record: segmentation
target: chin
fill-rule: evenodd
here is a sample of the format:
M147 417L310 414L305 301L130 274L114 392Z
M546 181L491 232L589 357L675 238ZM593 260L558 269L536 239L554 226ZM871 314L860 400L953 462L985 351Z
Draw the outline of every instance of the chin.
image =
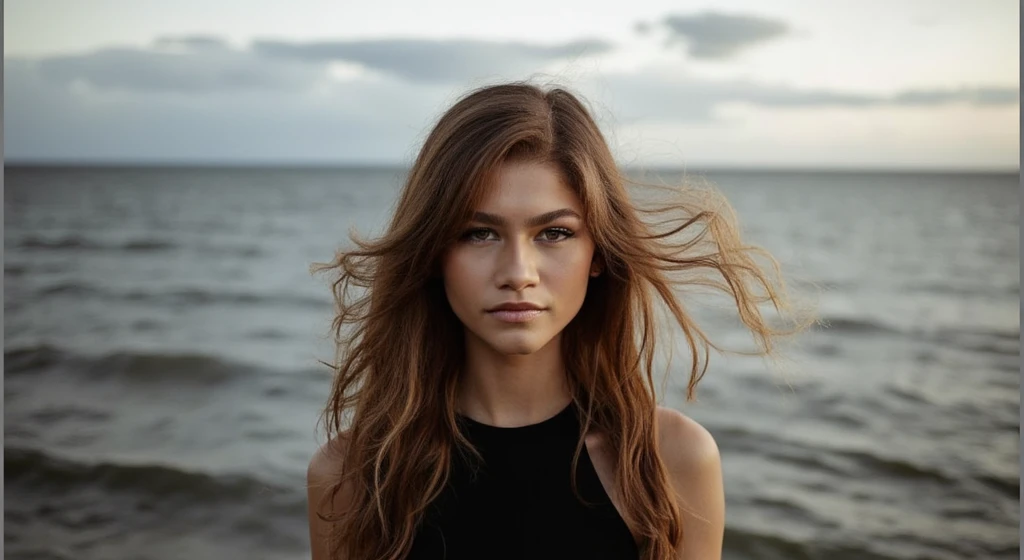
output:
M492 347L499 353L507 355L528 355L533 353L540 349L541 346L524 342L506 342L493 343Z
M529 355L539 350L545 346L545 341L538 341L536 338L525 333L518 333L505 336L494 337L486 342L497 352L506 355Z

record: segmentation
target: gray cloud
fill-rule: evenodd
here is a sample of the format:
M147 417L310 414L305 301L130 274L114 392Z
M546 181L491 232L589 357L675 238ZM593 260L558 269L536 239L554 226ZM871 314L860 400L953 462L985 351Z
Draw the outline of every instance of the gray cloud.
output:
M901 105L935 105L956 102L962 102L982 106L1019 104L1020 98L1019 88L976 87L972 88L961 87L957 89L951 89L911 90L902 92L888 99L892 102Z
M252 50L261 55L308 61L349 61L413 81L428 82L444 82L472 79L497 73L517 73L535 70L540 64L583 56L602 54L611 50L612 44L597 40L581 40L553 46L545 46L516 42L498 42L475 40L380 39L374 40L299 43L276 41L256 41Z
M95 89L152 92L173 92L196 93L244 90L292 90L305 88L323 75L323 69L293 61L265 60L246 51L233 50L211 39L196 40L196 38L172 41L164 39L158 42L159 48L146 49L132 48L110 48L83 54L47 57L39 60L24 61L35 69L43 79L55 84L83 83ZM172 45L185 50L162 50Z
M805 91L782 88L760 88L754 87L747 93L734 90L733 94L739 101L748 101L768 106L873 106L888 105L909 107L918 106L929 106L953 103L964 103L981 106L994 105L1011 105L1019 103L1019 88L999 87L983 87L948 89L910 90L899 92L893 95L866 95L814 90ZM735 89L745 88L753 84L736 84Z
M807 90L761 84L748 81L710 81L693 78L670 76L652 73L643 73L634 75L613 75L601 80L620 102L616 108L616 119L623 122L640 121L662 122L666 121L687 122L713 121L715 106L725 103L747 103L761 107L798 108L831 107L864 108L880 106L921 107L955 103L963 103L979 106L1008 105L1019 104L1020 94L1018 87L984 87L901 91L891 95L874 95L824 90Z
M314 43L261 42L249 48L232 47L214 37L164 38L147 47L108 49L77 55L5 60L6 154L12 158L235 160L408 160L417 138L453 97L483 80L510 78L508 64L522 72L536 71L538 64L609 49L605 43L574 42L552 47L480 41L373 41ZM581 83L569 83L594 101L608 106L612 123L686 123L714 121L716 106L729 102L781 108L837 107L864 108L876 106L924 107L955 103L983 106L1019 106L1019 87L969 87L905 91L879 95L830 90L805 90L741 80L711 81L669 69L661 72L607 73ZM367 66L383 73L370 79L329 80L328 62L342 59Z
M179 48L189 50L221 50L229 48L228 44L219 37L204 35L194 35L190 36L178 36L160 37L153 41L153 45L157 47L164 47Z
M301 91L327 79L329 62L347 61L410 81L429 83L451 83L496 76L519 77L538 70L545 63L608 52L612 45L603 41L585 40L550 46L523 43L462 40L382 40L298 43L275 41L256 41L250 48L234 49L217 37L204 36L160 37L149 47L108 48L88 53L47 57L36 60L13 60L31 65L42 78L55 85L84 84L95 89L148 92L206 93L219 91L262 90Z
M8 61L5 65L5 155L12 160L34 160L188 162L244 161L273 163L278 161L363 162L400 160L449 93L446 89L415 86L389 79L341 84L317 96L284 90L194 92L186 95L154 95L146 91L122 95L84 95L66 88L55 88L28 64Z
M681 41L687 45L689 54L695 58L714 59L723 59L731 57L743 50L785 35L790 31L789 26L783 22L758 16L732 15L710 12L706 12L697 15L687 16L674 15L666 17L659 23L669 31L672 42ZM650 28L641 28L642 32L647 32Z

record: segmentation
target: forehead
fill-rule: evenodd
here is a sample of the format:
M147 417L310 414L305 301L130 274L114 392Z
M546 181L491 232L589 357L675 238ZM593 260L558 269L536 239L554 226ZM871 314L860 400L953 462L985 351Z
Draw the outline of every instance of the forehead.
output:
M559 208L570 208L579 212L583 209L580 199L567 183L558 167L552 163L523 162L504 162L497 170L492 183L484 193L478 211L497 213L511 216L521 213L530 215Z

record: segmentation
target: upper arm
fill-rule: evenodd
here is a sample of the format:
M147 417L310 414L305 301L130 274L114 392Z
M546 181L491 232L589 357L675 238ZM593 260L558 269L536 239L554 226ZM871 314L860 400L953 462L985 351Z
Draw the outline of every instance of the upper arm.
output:
M318 513L331 513L331 508L325 508L325 499L330 496L332 487L338 482L341 471L342 450L338 440L333 440L317 449L310 461L307 471L307 491L311 554L313 560L330 560L329 540L332 523L320 519ZM333 511L337 511L345 505L346 495L342 490L335 494Z
M675 410L659 407L658 412L659 438L659 448L675 491L683 521L683 546L679 556L680 560L716 560L721 558L725 519L725 505L720 453L713 436L700 424Z

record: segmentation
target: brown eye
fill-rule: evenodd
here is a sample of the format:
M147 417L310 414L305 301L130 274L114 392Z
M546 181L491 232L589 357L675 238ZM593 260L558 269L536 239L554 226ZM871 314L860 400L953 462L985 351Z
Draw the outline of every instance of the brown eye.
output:
M468 231L463 234L462 238L467 241L472 242L482 242L487 240L487 236L492 232L488 229L479 228L477 229L473 229Z
M545 241L554 242L560 241L568 238L574 235L572 231L565 228L550 228L541 233Z

